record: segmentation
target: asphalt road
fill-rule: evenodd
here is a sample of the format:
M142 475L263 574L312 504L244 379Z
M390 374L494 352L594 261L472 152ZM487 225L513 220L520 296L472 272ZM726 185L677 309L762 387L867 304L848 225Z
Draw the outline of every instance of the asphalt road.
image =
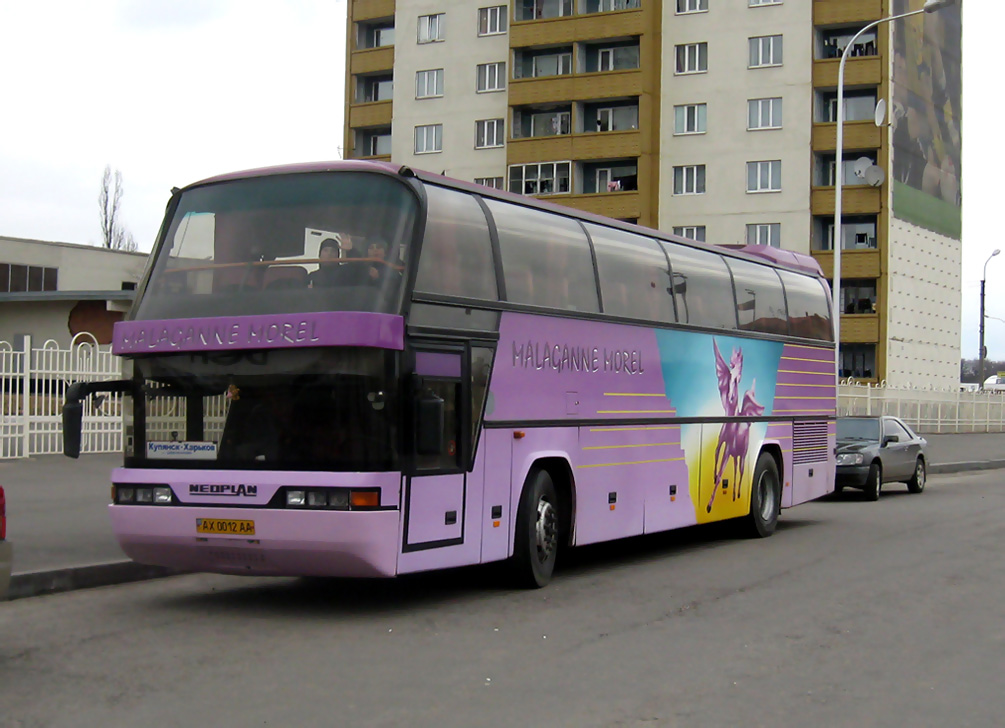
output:
M707 527L577 551L545 591L518 591L498 586L499 570L476 568L377 582L279 580L193 575L0 603L0 726L773 726L1000 726L1005 707L1001 670L1005 653L1005 497L1001 471L933 477L921 496L892 487L874 504L852 493L787 510L774 537L755 541L733 539L725 527Z

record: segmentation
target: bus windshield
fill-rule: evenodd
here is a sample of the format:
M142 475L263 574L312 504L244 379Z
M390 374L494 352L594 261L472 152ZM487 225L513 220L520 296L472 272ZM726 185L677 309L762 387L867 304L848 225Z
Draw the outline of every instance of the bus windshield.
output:
M134 316L139 320L348 310L399 313L403 296L403 278L418 208L417 198L404 183L385 175L361 172L319 172L267 176L213 183L184 190L166 229L166 236L156 253L155 264Z
M397 397L392 375L394 352L363 347L321 347L292 350L217 352L143 357L133 363L141 386L131 407L127 406L127 435L140 440L133 443L135 455L149 465L224 468L355 471L392 469L397 463Z

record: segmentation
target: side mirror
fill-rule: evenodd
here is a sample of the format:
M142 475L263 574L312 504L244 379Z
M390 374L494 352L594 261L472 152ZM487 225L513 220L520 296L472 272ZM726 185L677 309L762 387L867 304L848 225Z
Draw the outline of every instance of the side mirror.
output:
M62 409L63 429L63 451L65 456L76 459L80 455L82 435L82 424L83 406L82 402L65 402Z
M445 418L444 400L428 390L419 394L416 401L416 450L418 455L438 455L443 453L445 446L444 436Z
M64 404L62 408L64 455L71 458L78 458L81 450L82 430L83 400L97 392L128 392L133 390L133 382L129 380L112 380L97 382L75 382L68 387Z
M899 442L899 437L896 435L887 435L883 437L882 446L885 447L890 444Z

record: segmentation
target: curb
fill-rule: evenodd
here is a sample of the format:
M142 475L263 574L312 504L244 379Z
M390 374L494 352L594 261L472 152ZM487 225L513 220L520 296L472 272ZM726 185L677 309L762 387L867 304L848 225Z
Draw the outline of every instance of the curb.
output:
M129 560L99 564L13 574L10 581L8 599L11 600L83 589L165 577L187 573L183 571L141 564Z
M1005 460L996 460L957 462L930 464L928 470L929 474L941 474L988 470L1005 468Z

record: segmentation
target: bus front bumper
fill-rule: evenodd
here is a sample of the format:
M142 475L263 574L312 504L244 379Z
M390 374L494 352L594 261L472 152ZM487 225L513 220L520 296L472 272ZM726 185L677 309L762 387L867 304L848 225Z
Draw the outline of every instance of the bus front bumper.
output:
M123 551L134 561L183 570L248 575L337 577L389 577L396 575L399 534L399 512L395 510L365 511L330 511L210 508L163 506L109 505L114 532ZM240 536L199 534L196 523L200 518L253 523L254 533Z

